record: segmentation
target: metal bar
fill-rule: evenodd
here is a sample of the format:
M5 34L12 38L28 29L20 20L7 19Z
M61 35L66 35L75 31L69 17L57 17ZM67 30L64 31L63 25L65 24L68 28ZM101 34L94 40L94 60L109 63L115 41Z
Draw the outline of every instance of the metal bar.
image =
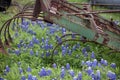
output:
M120 4L95 4L97 3L93 4L89 3L84 3L74 2L70 2L68 3L79 5L87 5L100 6L120 6Z
M101 11L90 12L78 13L67 13L65 14L70 16L71 15L79 15L90 14L94 14L107 13L120 13L120 10L105 10Z

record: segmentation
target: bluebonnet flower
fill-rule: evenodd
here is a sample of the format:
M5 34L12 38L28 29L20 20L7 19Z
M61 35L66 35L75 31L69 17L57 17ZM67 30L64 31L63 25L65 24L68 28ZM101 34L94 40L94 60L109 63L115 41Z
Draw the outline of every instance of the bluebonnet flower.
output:
M85 61L82 60L81 65L82 66L86 65L85 64Z
M97 80L95 75L93 71L90 75L92 79L93 80Z
M101 67L102 66L101 63L98 63L98 67Z
M5 79L0 77L0 80L4 80Z
M35 24L37 23L35 21L31 21L33 27Z
M15 50L15 54L18 55L20 54L20 50Z
M47 76L47 73L45 68L43 67L38 74L39 74L40 77Z
M73 70L69 70L69 73L73 78L75 74Z
M50 29L49 33L52 34L56 33L55 32L55 29L51 28Z
M30 51L30 55L34 55L34 53L32 49Z
M107 75L108 79L112 80L116 80L116 74L114 72L108 71Z
M64 78L66 73L66 72L64 68L61 69L60 78Z
M50 56L50 52L48 50L46 53L46 57L49 57Z
M95 54L96 53L92 52L91 57L92 58L94 59L95 58Z
M74 52L77 48L75 44L72 48L72 49Z
M107 66L108 64L107 60L104 60L104 61L103 65Z
M32 74L28 74L28 80L32 80L32 76L33 78Z
M96 77L97 79L95 80L101 80L101 75L100 70L97 70L96 73Z
M86 65L90 67L92 66L92 62L90 61L86 61Z
M49 76L51 75L52 71L49 69L47 70L43 67L39 73L38 73L40 77Z
M45 40L44 37L42 37L42 41L44 44Z
M98 62L97 63L97 59L94 59L92 63L92 66L95 67L96 67Z
M82 73L80 71L78 74L77 80L82 80Z
M72 54L72 50L70 48L68 51L68 55L71 55Z
M53 68L57 68L57 65L55 63L51 66L53 66Z
M89 57L88 56L87 50L84 54L85 57Z
M116 68L116 64L115 63L111 63L111 65L110 66L115 69Z
M53 73L52 72L49 68L47 71L47 76L49 76Z
M45 27L43 23L40 23L40 26L43 30Z
M93 71L91 67L88 67L88 69L86 71L88 75L90 75L94 72Z
M104 59L101 59L100 63L101 61L101 64L104 64Z
M52 26L54 24L50 23L47 23L47 26Z
M34 76L33 75L32 80L38 80L36 76Z
M59 43L63 42L62 41L59 36L56 35L56 41Z
M65 56L66 52L66 50L62 50L62 56Z
M10 70L9 66L7 65L5 70L7 71L5 72L9 72Z
M63 35L64 34L66 33L66 29L64 28L61 29Z
M39 44L39 40L34 36L33 35L32 42L35 44Z
M44 47L46 51L47 50L49 49L49 45L46 43Z
M33 47L34 45L32 41L30 41L28 47Z
M46 40L45 38L45 43L48 44L49 42L49 37L47 36Z
M20 66L19 71L19 73L22 74L23 72L23 70Z
M83 55L86 51L86 48L83 48L82 51Z
M70 64L68 62L66 65L66 69L69 70L70 68Z
M51 43L49 46L49 49L53 49L53 45Z
M73 77L73 80L78 80L77 77Z
M21 80L26 80L26 78L23 74L21 77Z
M27 71L27 72L31 72L31 70L30 66L28 66Z
M17 44L17 47L20 48L21 48L21 44Z

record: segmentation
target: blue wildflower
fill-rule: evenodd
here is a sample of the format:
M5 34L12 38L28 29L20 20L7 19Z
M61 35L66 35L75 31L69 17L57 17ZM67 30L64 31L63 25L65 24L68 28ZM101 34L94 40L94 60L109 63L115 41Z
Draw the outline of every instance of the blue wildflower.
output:
M73 80L78 80L77 77L73 77Z
M22 74L21 80L26 80L26 77L23 75Z
M86 51L86 48L83 48L82 51L83 55Z
M111 63L111 65L110 66L115 69L116 68L116 64L115 63Z
M82 73L80 71L78 74L77 80L82 80Z
M90 67L92 66L92 62L90 61L86 61L86 65Z
M33 47L34 45L32 41L30 41L28 47Z
M35 54L34 53L32 49L31 48L30 53L31 56Z
M19 71L19 73L22 74L23 72L23 70L20 66Z
M34 76L33 75L32 80L38 80L36 76Z
M61 69L60 78L64 78L66 73L64 68Z
M15 54L18 55L20 54L20 50L15 50Z
M94 59L95 58L95 54L96 53L92 52L91 57L92 58Z
M57 68L57 65L55 63L51 66L53 66L53 68Z
M108 64L107 60L104 60L104 61L103 65L107 66Z
M62 56L65 56L66 52L66 50L62 50Z
M104 64L104 59L101 59L100 63L101 61L101 64Z
M47 76L47 72L45 68L42 68L39 73L39 76L42 77Z
M71 55L72 54L72 50L69 49L68 51L68 55Z
M0 77L0 80L4 80L5 79Z
M9 72L10 70L9 66L7 65L5 70L7 71L5 72Z
M28 74L28 80L32 80L32 76L33 77L31 74Z
M73 70L69 70L69 73L73 78L75 74Z
M97 59L94 59L92 63L92 66L95 67L96 67L98 62L97 63Z
M49 69L45 72L47 72L46 76L50 76L52 73L53 72Z
M48 50L46 53L46 57L49 57L50 56L50 52Z
M88 69L86 71L88 75L90 75L94 72L93 71L91 67L88 67Z
M50 23L47 23L47 26L52 26L54 24Z
M107 75L108 79L112 80L116 80L116 74L114 72L108 71Z
M69 70L70 68L70 64L68 62L66 65L66 69Z
M81 65L82 66L86 65L85 64L85 61L82 60Z
M97 70L96 73L96 77L97 79L95 80L101 80L101 75L100 70Z
M27 71L27 72L31 72L31 70L30 66L28 66Z

